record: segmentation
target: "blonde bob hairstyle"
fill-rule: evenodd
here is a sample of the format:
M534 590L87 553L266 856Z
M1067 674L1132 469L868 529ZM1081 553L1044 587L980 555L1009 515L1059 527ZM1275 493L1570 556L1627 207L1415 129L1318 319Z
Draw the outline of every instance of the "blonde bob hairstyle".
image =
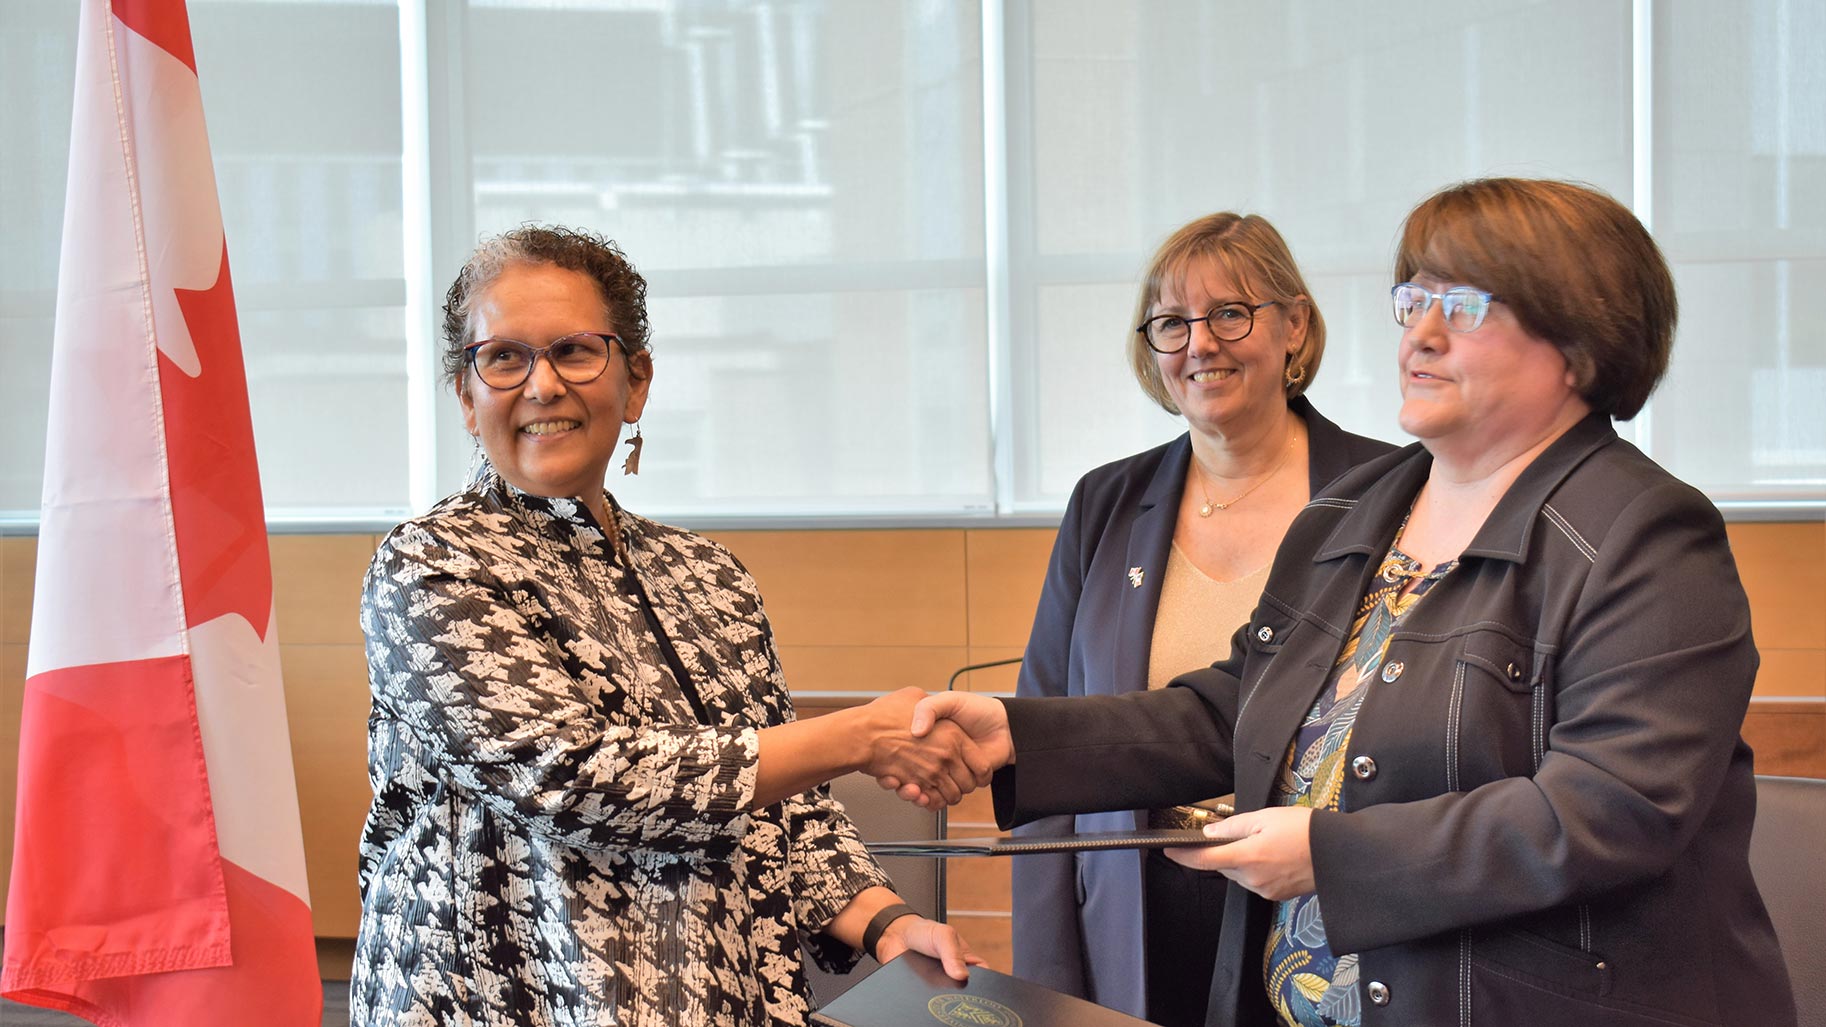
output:
M1595 410L1626 421L1638 413L1667 370L1678 309L1673 279L1659 247L1634 215L1614 199L1590 186L1562 181L1490 177L1462 183L1430 196L1412 210L1404 224L1395 263L1396 283L1424 276L1488 290L1507 306L1525 331L1554 345L1566 359L1579 394Z
M1324 352L1325 324L1287 245L1277 230L1262 216L1221 212L1202 217L1178 229L1155 253L1144 274L1127 343L1130 366L1143 391L1167 412L1178 416L1181 412L1167 392L1155 355L1140 332L1132 330L1148 318L1166 286L1178 289L1197 264L1207 261L1223 272L1251 303L1276 301L1284 315L1296 306L1305 307L1307 323L1303 341L1288 358L1287 367L1299 380L1285 386L1288 400L1301 395L1315 378Z

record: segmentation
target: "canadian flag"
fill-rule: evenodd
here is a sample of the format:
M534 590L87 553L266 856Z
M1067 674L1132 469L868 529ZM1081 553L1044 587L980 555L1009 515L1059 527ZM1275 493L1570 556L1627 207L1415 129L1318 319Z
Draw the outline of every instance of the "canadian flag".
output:
M182 0L82 0L72 138L54 340L45 482L20 743L15 852L8 893L0 992L17 1001L67 1010L99 1024L127 1027L317 1025L322 1008L274 624L270 562L229 266L187 17Z

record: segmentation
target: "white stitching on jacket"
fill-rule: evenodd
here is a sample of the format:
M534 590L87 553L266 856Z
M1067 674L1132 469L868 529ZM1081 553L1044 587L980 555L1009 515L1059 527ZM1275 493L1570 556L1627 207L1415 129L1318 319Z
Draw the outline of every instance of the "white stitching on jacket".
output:
M1594 563L1598 551L1575 530L1568 520L1549 504L1543 504L1542 512L1549 522L1559 529L1590 562Z
M1460 723L1465 675L1465 663L1459 662L1456 668L1448 706L1446 783L1448 792L1455 792L1459 790L1458 782L1460 777L1459 758Z
M1470 1014L1471 991L1470 956L1470 930L1466 928L1460 930L1459 993L1460 1002L1459 1019L1460 1027L1469 1027L1471 1021Z

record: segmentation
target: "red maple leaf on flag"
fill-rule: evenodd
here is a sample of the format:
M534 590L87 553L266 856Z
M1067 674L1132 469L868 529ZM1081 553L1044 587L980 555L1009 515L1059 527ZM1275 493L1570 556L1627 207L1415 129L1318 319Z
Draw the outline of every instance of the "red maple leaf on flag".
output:
M172 509L188 626L197 626L229 612L241 614L263 639L268 628L273 587L245 373L225 243L215 285L205 290L174 290L196 352L201 371L194 379L160 352L160 391L164 405Z

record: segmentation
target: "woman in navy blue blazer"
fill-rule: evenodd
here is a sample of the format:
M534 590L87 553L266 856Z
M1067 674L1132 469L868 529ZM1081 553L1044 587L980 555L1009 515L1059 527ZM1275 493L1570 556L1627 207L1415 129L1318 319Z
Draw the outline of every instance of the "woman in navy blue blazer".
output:
M1300 396L1319 370L1325 325L1284 240L1265 218L1223 212L1181 227L1156 253L1144 276L1127 353L1137 380L1148 397L1186 420L1187 432L1169 443L1093 470L1077 484L1060 528L1018 684L1020 696L1114 694L1158 687L1178 673L1225 658L1234 626L1248 620L1275 551L1293 518L1318 489L1349 468L1392 449L1385 443L1344 432ZM1217 873L1181 867L1160 854L1129 850L1025 857L1014 863L1014 968L1017 975L1165 1025L1202 1024L1227 880ZM1048 818L1023 829L1030 834L1197 825L1218 803Z

